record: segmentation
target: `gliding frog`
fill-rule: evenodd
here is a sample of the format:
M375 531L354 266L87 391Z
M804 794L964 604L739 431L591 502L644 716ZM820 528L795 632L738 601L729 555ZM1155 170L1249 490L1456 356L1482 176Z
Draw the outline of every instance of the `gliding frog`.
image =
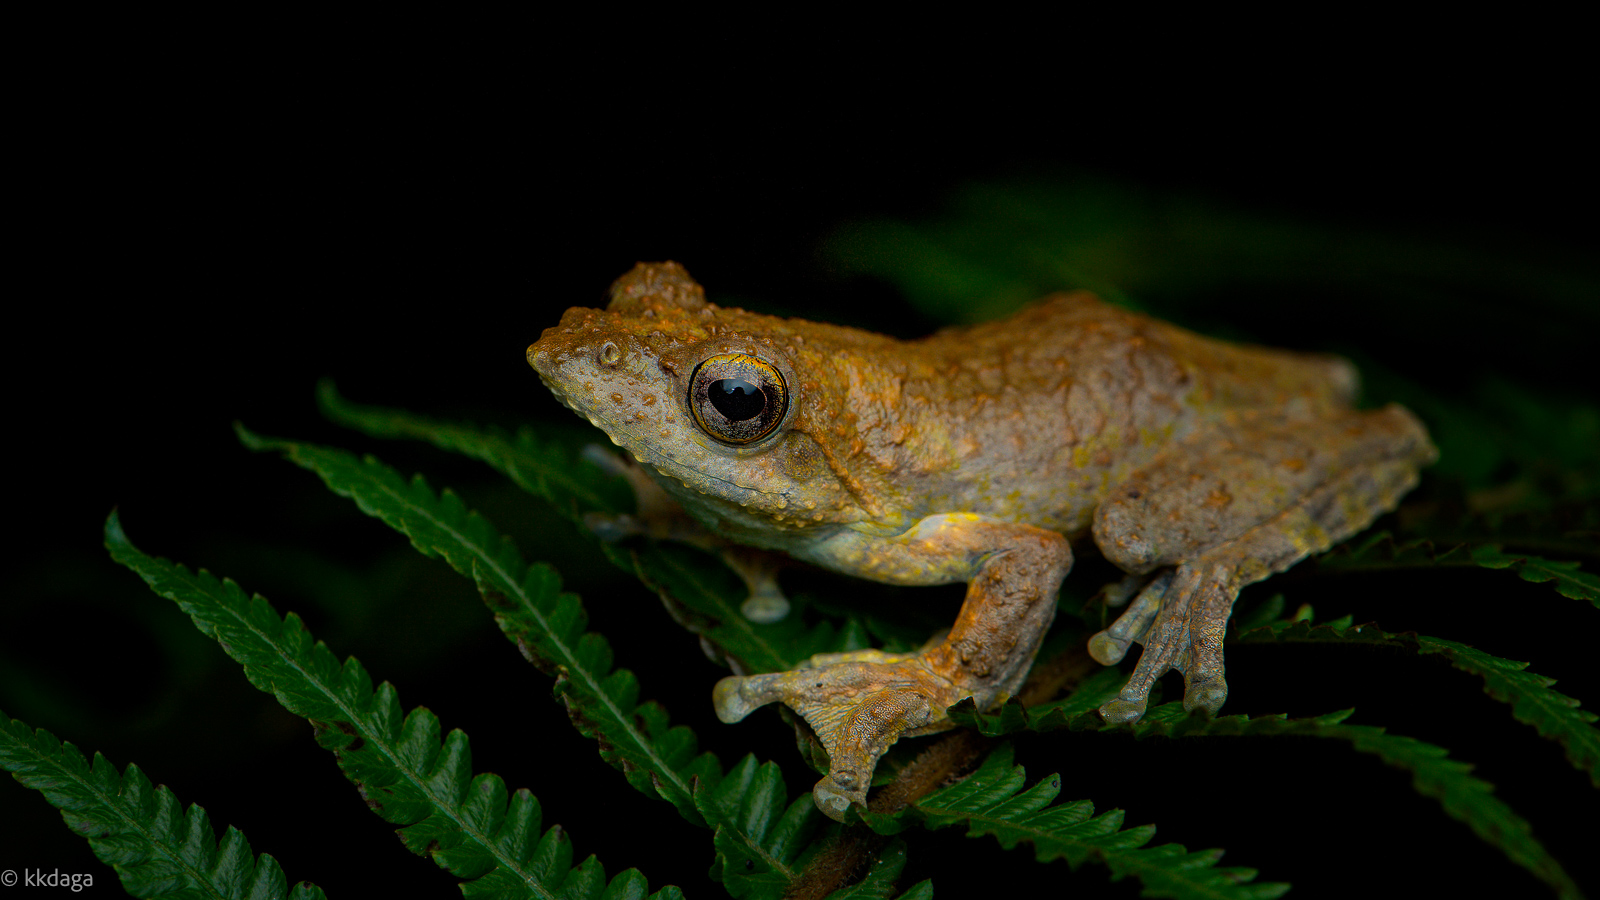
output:
M1109 305L1086 293L1052 294L1006 319L905 341L854 329L716 307L680 265L640 264L613 285L607 309L572 308L527 351L528 360L558 399L603 430L691 515L722 537L852 575L900 585L968 584L966 599L947 637L917 653L870 650L820 655L794 671L723 678L712 693L719 718L730 723L775 700L789 705L811 725L831 757L831 769L813 791L818 808L836 820L865 795L878 759L898 738L949 729L946 708L970 696L981 710L998 706L1019 689L1056 611L1056 593L1072 564L1071 542L1088 539L1129 576L1106 595L1128 609L1089 642L1095 660L1115 665L1135 642L1144 648L1127 686L1099 711L1112 724L1141 718L1152 686L1170 668L1185 676L1184 707L1216 713L1227 696L1221 640L1238 590L1358 532L1398 503L1437 454L1420 422L1401 406L1353 410L1356 372L1344 359L1221 342Z

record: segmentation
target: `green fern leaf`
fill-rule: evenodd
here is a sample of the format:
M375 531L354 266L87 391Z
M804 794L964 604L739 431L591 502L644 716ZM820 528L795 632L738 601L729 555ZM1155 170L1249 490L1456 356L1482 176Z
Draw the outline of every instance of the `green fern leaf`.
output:
M594 466L579 464L578 454L557 442L540 440L531 428L520 428L513 438L500 429L445 423L397 409L352 403L338 393L333 381L325 378L317 385L317 403L327 419L376 438L424 440L441 449L478 459L507 475L530 492L550 500L559 512L576 521L584 511L625 512L631 507L629 491L620 479L607 475Z
M241 437L252 449L281 451L288 459L317 473L334 492L352 498L360 508L401 532L425 555L442 558L458 572L475 579L501 626L531 660L545 670L563 675L555 691L580 713L574 721L588 737L605 736L607 761L629 772L631 782L645 792L669 799L689 821L704 824L693 803L691 781L695 776L710 777L720 768L712 758L695 762L691 771L681 771L684 742L694 740L687 729L673 730L669 747L659 747L648 729L636 725L635 711L648 722L661 719L653 708L637 707L638 684L631 672L611 669L612 652L602 636L584 632L588 617L577 597L560 592L560 576L546 565L527 566L508 537L499 534L488 521L468 509L453 492L435 493L420 476L409 483L373 457L361 460L342 450L258 437L240 428Z
M665 709L653 702L639 703L640 688L636 676L627 669L613 669L610 645L599 634L583 632L588 618L577 596L560 592L559 576L547 566L529 566L515 594L506 594L480 566L472 570L484 599L502 630L537 667L555 677L553 691L563 702L574 725L585 736L599 742L601 756L625 774L629 782L641 792L668 800L691 822L705 824L692 800L696 779L714 785L722 778L721 764L710 753L697 753L698 743L691 729L671 726Z
M1391 646L1421 655L1442 657L1455 668L1483 678L1485 693L1497 700L1511 705L1514 718L1535 728L1541 736L1561 743L1570 762L1581 771L1586 771L1595 787L1600 787L1600 730L1593 725L1600 716L1580 708L1580 701L1550 689L1556 680L1526 670L1528 663L1501 658L1463 644L1413 633L1389 634L1371 623L1351 627L1348 618L1316 626L1306 622L1279 621L1239 634L1240 642L1327 643L1331 642Z
M898 896L895 900L932 900L934 893L931 879L927 879L914 885Z
M1179 701L1151 708L1131 729L1119 726L1116 731L1132 733L1135 738L1205 736L1261 736L1291 734L1348 741L1356 751L1377 755L1389 765L1411 771L1415 790L1439 801L1446 814L1468 825L1481 839L1502 851L1513 862L1525 868L1568 898L1582 895L1561 866L1532 835L1530 825L1494 795L1492 785L1470 775L1471 765L1448 758L1446 749L1404 736L1387 734L1384 728L1343 724L1353 709L1310 718L1290 719L1282 715L1251 718L1242 714L1213 718L1185 714ZM1094 714L1047 722L1033 719L1031 711L1019 708L1023 721L1009 730L1045 731L1063 727L1075 731L1111 730ZM952 720L991 733L1001 733L1001 715L977 713L969 704L958 704L949 710Z
M1600 575L1582 571L1579 562L1550 560L1535 556L1505 553L1497 542L1475 545L1460 543L1439 551L1430 540L1420 539L1398 544L1389 532L1378 532L1356 543L1342 545L1318 557L1315 563L1319 571L1382 571L1411 568L1454 567L1476 567L1513 570L1524 580L1537 583L1551 582L1557 593L1573 599L1586 600L1600 609Z
M717 854L711 875L723 882L732 896L739 898L779 898L799 871L799 856L806 850L821 821L809 792L787 803L782 773L775 763L760 764L753 756L747 756L714 788L698 786L695 797L707 820L718 823L714 841Z
M655 703L638 703L639 685L631 671L612 669L612 651L602 635L583 632L588 619L577 596L560 592L560 576L547 565L526 565L512 542L450 492L435 493L420 476L409 483L372 456L362 461L342 450L258 437L240 427L241 439L254 449L281 451L288 459L317 473L334 492L353 498L359 507L404 534L426 555L441 557L459 572L475 579L499 625L533 663L557 676L554 688L579 731L599 742L603 759L623 770L630 783L647 794L669 800L688 821L721 829L768 865L758 837L746 833L736 821L708 820L695 798L696 790L715 789L723 779L720 763L711 753L697 753L697 740L689 728L669 726L666 711ZM793 872L778 864L772 871L786 880Z
M1119 695L1129 676L1113 666L1099 670L1079 682L1066 697L1027 708L1014 698L993 713L979 714L971 698L960 701L948 711L957 724L974 729L987 737L999 737L1025 730L1043 732L1063 729L1078 730L1098 728L1102 723L1097 711L1100 706Z
M1474 563L1490 569L1513 568L1523 580L1536 583L1552 582L1558 593L1573 599L1585 599L1600 609L1600 576L1581 571L1579 563L1572 561L1555 561L1529 555L1505 554L1498 545L1484 545L1472 549L1471 553Z
M316 641L294 613L282 617L259 595L249 599L236 583L143 554L130 543L115 512L105 524L106 545L114 559L139 574L155 592L175 601L203 633L218 641L229 656L242 664L252 685L275 696L286 709L313 722L319 744L335 752L342 769L378 815L398 826L403 844L466 881L462 892L469 897L519 898L597 895L586 885L604 884L603 873L592 858L576 869L570 867L571 845L557 825L539 836L540 810L536 799L524 789L510 796L498 775L472 775L468 737L458 729L444 736L437 716L422 707L403 715L396 688L386 682L374 689L369 675L353 656L341 666L326 645ZM623 886L639 882L636 875L623 874Z
M1292 733L1348 741L1356 751L1378 755L1386 764L1411 771L1415 790L1438 800L1447 814L1468 825L1478 836L1557 891L1559 896L1575 899L1583 894L1559 864L1532 835L1530 825L1493 794L1493 786L1468 774L1472 765L1447 758L1448 750L1408 737L1389 734L1381 727L1344 724L1353 709L1310 718L1225 716L1216 719L1188 715L1177 701L1150 710L1134 728L1135 737L1201 735L1251 735Z
M704 552L679 545L647 544L634 551L608 543L602 547L608 558L657 592L677 621L750 673L789 670L813 654L867 647L866 635L855 621L841 631L826 621L808 627L797 614L773 624L753 624L738 611L746 596L744 586L722 566L707 566ZM538 438L530 428L519 429L514 438L497 429L442 422L400 410L355 404L340 396L330 381L319 385L319 403L329 419L374 437L416 439L485 462L531 494L545 498L570 519L579 522L584 511L615 513L631 507L623 482L580 460L578 451Z
M1119 696L1128 678L1127 674L1114 667L1105 667L1093 673L1078 683L1066 697L1034 706L1029 712L1042 721L1066 720L1087 713L1094 713L1105 703Z
M1090 861L1108 866L1115 881L1132 875L1144 884L1143 896L1251 900L1280 897L1290 886L1283 883L1251 884L1257 873L1253 869L1216 866L1222 850L1190 852L1178 844L1145 847L1155 834L1154 825L1124 829L1121 809L1095 815L1093 804L1087 800L1052 805L1060 790L1060 776L1052 774L1024 790L1025 770L1014 763L1012 745L1003 742L968 778L916 800L907 810L892 817L867 815L867 822L878 831L890 831L902 826L901 819L916 818L933 828L966 825L969 838L992 834L1006 850L1030 842L1040 863L1063 858L1073 870Z
M123 774L97 752L91 765L72 743L63 743L42 728L36 731L0 712L0 766L11 772L18 782L41 792L76 833L87 838L96 856L115 869L126 891L135 897L152 898L184 896L238 900L319 900L325 896L320 888L303 881L290 892L280 865L268 854L253 856L247 838L230 825L219 844L204 809L192 804L185 811L168 788L153 785L137 766L130 763Z

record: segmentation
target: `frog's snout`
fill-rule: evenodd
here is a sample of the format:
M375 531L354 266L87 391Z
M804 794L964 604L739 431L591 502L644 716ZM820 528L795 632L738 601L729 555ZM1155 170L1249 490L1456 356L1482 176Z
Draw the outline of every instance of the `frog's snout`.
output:
M559 402L570 408L574 408L566 390L566 386L558 376L559 364L547 341L542 340L529 346L526 352L526 358L529 364L536 372L545 386Z
M528 347L526 351L526 358L530 366L542 375L546 374L549 365L550 355L548 351L540 348L540 344L536 342Z
M623 345L615 340L605 340L593 345L567 336L571 330L552 336L553 328L526 349L527 362L548 381L563 360L589 360L589 364L604 369L615 369L624 361L626 354Z

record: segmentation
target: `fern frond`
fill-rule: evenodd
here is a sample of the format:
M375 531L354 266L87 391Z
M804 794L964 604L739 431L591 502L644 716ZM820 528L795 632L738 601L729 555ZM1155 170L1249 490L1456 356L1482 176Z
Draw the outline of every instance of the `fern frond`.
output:
M122 775L98 752L90 764L73 744L60 741L44 729L34 730L0 712L0 767L10 771L17 781L42 793L62 814L70 829L87 839L96 857L114 868L128 893L140 898L197 897L233 900L319 900L325 896L320 888L306 881L289 890L280 864L268 853L253 857L249 841L231 825L218 843L206 812L196 804L183 809L167 786L153 786L137 765L129 764Z
M952 719L959 725L972 728L987 737L1000 737L1021 731L1047 732L1065 729L1075 731L1098 728L1103 722L1097 711L1100 706L1119 695L1129 676L1115 667L1105 667L1084 678L1063 698L1026 707L1016 698L1010 699L997 710L980 714L969 697L950 708Z
M760 763L748 754L715 788L700 786L695 797L708 821L718 822L714 840L717 853L711 876L723 882L732 896L740 898L779 898L799 871L799 856L807 848L821 821L809 792L787 803L782 773L776 763Z
M1472 765L1449 759L1446 749L1408 737L1389 734L1381 727L1343 724L1354 710L1346 710L1317 717L1290 719L1283 715L1255 717L1232 715L1213 718L1185 714L1180 701L1151 708L1131 729L1116 728L1139 739L1151 737L1300 735L1346 741L1357 751L1378 755L1386 764L1412 772L1413 787L1421 794L1437 799L1447 814L1469 826L1481 839L1502 851L1508 858L1557 890L1562 897L1577 897L1581 894L1566 872L1533 835L1529 823L1493 795L1493 786L1469 774ZM949 709L951 720L993 736L1022 730L1045 731L1066 728L1073 731L1111 730L1092 712L1064 720L1059 714L1035 719L1031 711L1014 704L1011 715L977 713L969 699Z
M352 498L361 509L406 535L423 554L442 558L457 571L475 579L501 628L536 665L556 676L554 691L563 701L577 729L600 744L601 757L624 772L630 783L646 794L668 800L689 822L723 829L784 879L794 874L762 851L760 839L744 831L736 821L705 817L709 807L697 803L696 792L717 788L723 779L721 764L712 753L697 753L697 740L690 728L669 726L666 711L656 703L640 703L637 678L627 669L613 669L610 645L600 634L584 632L588 617L576 596L560 592L560 576L549 566L525 564L513 543L450 491L435 493L420 476L407 483L395 471L374 458L359 460L345 451L308 444L264 439L238 427L242 441L254 449L280 451L290 460L318 474L335 493Z
M501 429L448 423L396 409L353 403L340 395L332 379L320 380L316 394L319 408L329 420L376 438L423 440L441 449L485 462L531 492L549 500L560 513L576 521L584 511L623 512L628 511L630 493L624 482L591 465L580 464L577 452L554 441L541 440L531 428L523 427L513 437Z
M1341 545L1316 558L1316 566L1319 571L1382 571L1412 568L1459 567L1479 567L1491 569L1510 569L1525 581L1538 583L1551 582L1557 592L1572 599L1585 600L1600 609L1600 575L1583 571L1578 562L1551 560L1529 555L1505 553L1497 543L1473 544L1460 543L1439 551L1430 540L1420 539L1398 544L1389 532L1378 532L1356 543Z
M1344 724L1352 709L1312 718L1292 720L1282 716L1270 717L1225 716L1215 719L1187 715L1179 701L1151 709L1135 728L1135 737L1161 736L1295 733L1347 741L1359 752L1374 754L1391 766L1411 771L1416 791L1439 800L1446 813L1469 826L1478 836L1557 891L1560 897L1575 898L1583 895L1565 871L1532 834L1530 824L1493 795L1492 785L1470 775L1471 764L1449 759L1446 749L1404 736L1388 734L1384 727Z
M1600 787L1600 731L1593 724L1600 716L1580 708L1580 701L1550 689L1556 679L1526 671L1528 663L1498 657L1464 644L1414 633L1387 633L1373 624L1351 626L1349 617L1316 626L1306 621L1280 621L1240 633L1239 642L1317 643L1348 643L1389 646L1426 656L1440 656L1457 669L1483 678L1485 694L1511 705L1514 718L1535 728L1541 736L1561 743L1570 762L1581 771L1586 771L1596 787Z
M825 621L807 627L797 614L772 624L753 624L739 610L746 597L745 587L724 568L705 566L702 552L681 546L651 543L632 551L610 543L601 545L607 557L656 592L679 623L708 642L747 673L790 670L815 653L859 649L868 645L858 623L852 622L842 630ZM546 499L575 522L587 511L614 513L629 507L622 481L579 459L577 450L539 439L530 428L521 428L513 438L501 430L439 421L401 410L355 404L340 396L330 381L319 384L319 405L331 420L374 437L416 439L487 463L526 491Z
M496 774L472 775L468 737L458 729L442 736L438 717L423 707L403 715L396 689L386 681L374 689L370 676L353 656L341 665L324 643L316 642L295 613L280 617L264 597L248 597L236 583L146 555L132 545L114 512L105 525L106 546L115 560L139 574L154 592L175 601L205 635L217 640L230 657L242 664L250 684L275 696L286 709L313 722L319 744L335 752L341 768L377 814L396 826L404 845L465 881L462 892L469 897L519 898L596 895L606 879L593 857L573 869L571 843L557 825L540 835L540 806L526 789L510 794ZM611 896L625 896L642 881L635 871L614 878ZM674 886L657 893L665 899L681 896Z
M803 871L825 844L812 839L821 822L809 792L785 806L782 771L773 763L758 764L753 756L748 756L734 767L716 790L703 790L696 798L708 810L706 818L724 822L737 821L746 833L758 838L760 857L720 825L715 838L718 855L712 874L724 883L732 896L746 900L781 900L793 886L793 878L777 874L780 868L794 874ZM828 894L828 900L851 898L888 898L906 862L906 846L898 840L878 852L866 876L857 883ZM925 881L900 895L900 900L932 897L932 883ZM836 837L839 828L830 824L828 833Z
M1052 805L1060 791L1060 777L1053 773L1024 790L1025 769L1015 763L1011 744L1003 742L968 778L916 800L908 809L892 816L866 815L872 828L888 834L918 819L931 828L965 825L969 837L992 835L1008 850L1024 842L1030 843L1039 862L1064 859L1073 870L1090 861L1108 866L1114 881L1131 876L1144 883L1143 895L1152 897L1254 900L1279 897L1289 889L1288 883L1251 883L1258 873L1254 869L1216 866L1222 850L1190 852L1179 844L1146 846L1156 833L1153 825L1123 829L1123 812L1117 809L1096 815L1092 801L1082 800Z
M1097 714L1098 707L1120 695L1121 689L1127 683L1128 675L1115 667L1105 667L1091 674L1078 683L1066 697L1027 708L1034 721L1063 722L1084 714Z
M556 692L586 715L576 723L591 737L596 727L610 741L605 754L610 763L629 772L631 782L643 791L670 800L688 820L703 824L692 798L692 778L720 775L720 766L709 756L694 760L692 732L674 728L666 748L635 721L636 711L646 722L660 719L655 708L637 706L638 684L631 671L612 669L612 651L602 635L584 632L588 617L577 597L560 591L560 576L547 565L527 565L512 542L450 491L434 492L420 476L407 483L394 470L372 457L361 460L342 450L258 437L239 427L241 439L254 450L279 450L290 460L318 474L333 492L352 498L362 510L407 536L424 555L441 558L462 575L475 579L506 634L543 670L565 675ZM691 746L685 763L684 745Z

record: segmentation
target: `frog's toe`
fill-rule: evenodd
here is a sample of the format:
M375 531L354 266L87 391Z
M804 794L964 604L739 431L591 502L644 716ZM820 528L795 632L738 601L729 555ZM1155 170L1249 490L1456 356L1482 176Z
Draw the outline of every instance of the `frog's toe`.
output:
M740 607L741 614L748 620L757 624L772 624L783 620L789 613L790 605L785 596L776 592L751 593Z
M747 595L740 608L741 614L747 619L758 624L770 624L783 620L788 614L791 607L777 580L777 573L788 564L790 560L778 553L729 543L713 536L709 541L700 541L701 546L715 548L725 564L737 574L746 585Z
M1133 673L1117 697L1101 706L1099 711L1105 722L1113 725L1137 722L1147 709L1149 693L1160 676L1170 669L1177 649L1176 642L1158 624L1142 642L1146 644Z
M818 809L831 819L843 822L845 812L852 803L865 803L866 795L865 788L855 786L856 780L852 772L848 779L852 787L846 787L836 782L834 773L830 772L829 776L818 782L813 789L813 800Z
M1118 697L1102 705L1099 709L1100 714L1107 724L1114 725L1137 722L1143 715L1147 707L1147 698L1143 697L1131 698Z
M1185 710L1192 713L1201 709L1214 716L1225 702L1228 692L1224 672L1223 652L1221 647L1220 632L1225 622L1213 623L1202 614L1194 616L1188 631L1188 650L1186 664L1177 667L1184 673L1186 685L1183 703Z
M600 539L608 543L614 543L635 535L646 533L646 529L632 516L624 514L611 514L596 512L586 512L581 519L586 528Z
M1104 665L1113 665L1122 660L1132 643L1143 639L1153 621L1162 608L1162 601L1172 581L1173 574L1170 569L1150 581L1113 625L1090 638L1088 650L1092 658Z
M787 617L791 606L777 582L776 575L783 562L783 558L770 552L730 546L723 548L721 555L725 563L736 572L746 584L748 595L741 605L741 614L750 621L759 624L773 624Z
M1129 574L1118 581L1105 585L1093 600L1099 600L1108 608L1119 608L1123 606L1146 586L1151 579L1148 574Z
M713 689L713 706L720 721L731 724L742 720L757 708L784 698L780 682L781 676L788 673L771 673L757 676L730 676L720 679Z
M1114 665L1123 659L1132 641L1127 640L1119 640L1109 635L1105 630L1092 636L1088 643L1088 652L1093 659L1103 665L1108 666Z
M1215 716L1226 700L1228 691L1225 678L1220 675L1205 679L1192 679L1187 682L1183 702L1184 709L1191 713L1201 710Z

